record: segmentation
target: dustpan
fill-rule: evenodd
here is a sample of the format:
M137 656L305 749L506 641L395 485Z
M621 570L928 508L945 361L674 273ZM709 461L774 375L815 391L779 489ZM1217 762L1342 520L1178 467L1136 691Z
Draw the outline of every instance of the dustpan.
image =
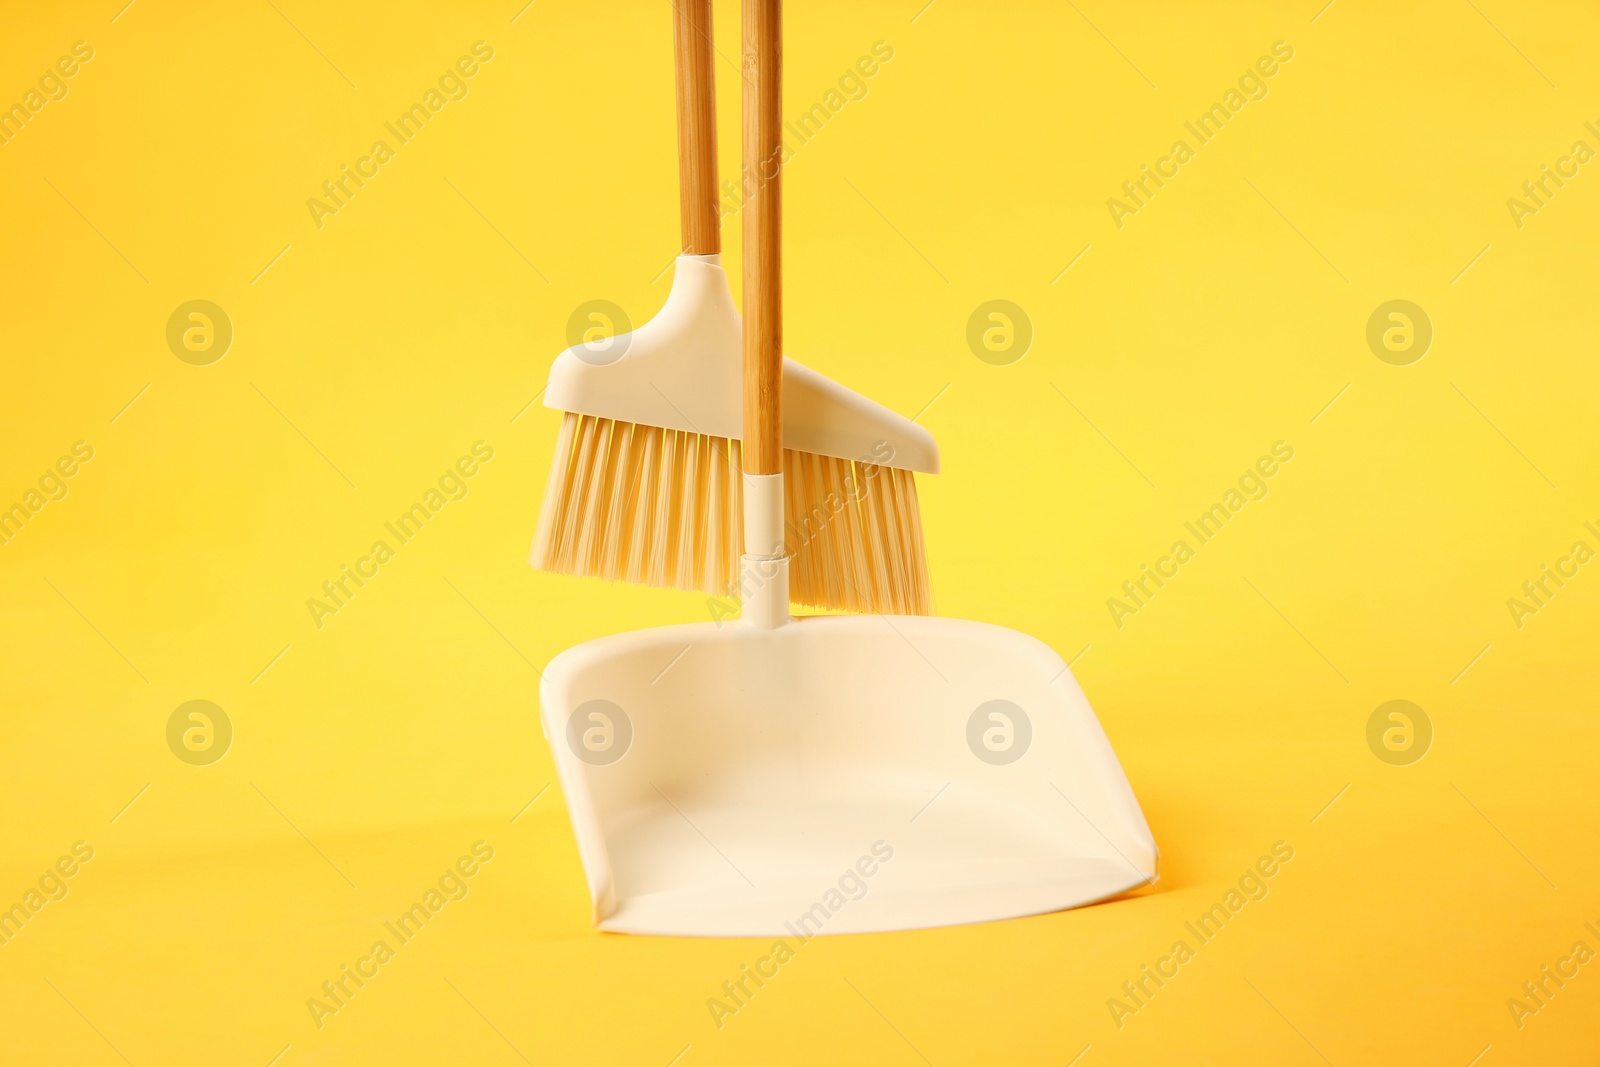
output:
M921 616L861 615L790 618L783 520L777 180L775 171L746 204L743 611L740 619L667 627L599 638L563 652L548 665L541 684L541 722L555 761L593 903L593 920L600 929L639 934L795 937L942 926L1031 915L1099 901L1156 879L1157 848L1114 752L1069 668L1053 650L1026 634L985 623ZM777 1L746 0L746 160L756 169L779 150Z
M596 639L563 652L548 666L540 689L545 735L550 740L600 929L629 933L800 936L941 926L1037 914L1098 901L1155 880L1158 852L1127 780L1079 686L1057 653L1027 634L984 623L918 616L813 616L765 629L748 614L743 619L665 627Z

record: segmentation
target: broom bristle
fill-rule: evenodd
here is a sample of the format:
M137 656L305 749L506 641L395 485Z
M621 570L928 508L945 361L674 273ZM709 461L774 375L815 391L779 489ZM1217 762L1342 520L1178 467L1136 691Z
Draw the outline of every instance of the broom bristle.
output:
M742 484L739 441L570 413L563 418L533 548L532 564L543 570L737 597L743 537ZM785 449L785 525L793 602L818 608L889 614L931 614L931 599L915 484L911 471Z

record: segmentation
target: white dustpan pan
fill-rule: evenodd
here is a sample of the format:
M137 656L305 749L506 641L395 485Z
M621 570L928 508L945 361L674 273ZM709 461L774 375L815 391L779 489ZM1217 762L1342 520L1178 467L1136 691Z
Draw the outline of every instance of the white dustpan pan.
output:
M1058 655L1026 634L983 623L911 616L816 616L764 630L746 620L667 627L601 638L570 649L550 663L541 686L544 729L555 757L600 929L631 933L782 936L906 929L1007 918L1089 904L1155 879L1157 849L1114 753L1074 678Z
M1091 903L1156 879L1157 849L1122 770L1082 692L1061 658L1033 637L988 624L918 616L856 615L790 619L783 523L783 411L792 375L779 352L778 171L763 166L779 158L778 0L745 0L745 172L764 176L745 208L742 617L735 622L682 625L601 638L567 650L549 663L541 685L542 723L568 805L599 928L622 932L682 935L809 935L916 928L1015 917Z

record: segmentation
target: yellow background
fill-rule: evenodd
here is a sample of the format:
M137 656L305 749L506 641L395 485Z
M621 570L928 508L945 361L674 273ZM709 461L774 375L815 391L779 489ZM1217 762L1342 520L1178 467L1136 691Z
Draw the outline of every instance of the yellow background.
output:
M531 402L580 302L609 298L641 322L660 306L678 236L669 6L534 2L353 6L112 1L8 6L0 39L0 102L16 101L78 39L96 54L1 153L0 505L10 506L78 439L96 455L0 554L2 904L13 902L80 838L97 854L0 954L0 1062L22 1064L667 1063L1198 1064L1557 1064L1589 1062L1600 1045L1600 965L1591 964L1519 1030L1505 1002L1600 923L1595 704L1600 565L1590 564L1519 630L1505 601L1600 522L1596 275L1600 163L1590 163L1519 230L1505 202L1600 121L1599 17L1583 4L1482 1L1187 4L794 3L787 14L786 117L809 109L880 39L895 55L787 168L787 351L933 430L945 470L919 479L938 611L1026 630L1072 659L1163 848L1160 885L1101 907L969 928L817 940L719 1031L704 1005L765 943L598 935L536 715L538 668L565 646L602 634L708 617L703 597L538 574L525 564L559 416ZM319 1031L304 1003L478 839L497 850L471 887ZM470 487L320 631L304 604L479 439L496 450ZM1105 1005L1279 839L1297 850L1271 887L1120 1030ZM1296 457L1145 609L1117 629L1105 603L1279 439ZM1105 203L1280 39L1296 50L1268 87L1119 231ZM315 227L305 204L480 38L495 57L338 215ZM191 698L217 702L236 728L225 759L194 768L166 748L167 716ZM991 367L966 348L967 316L990 298L1023 306L1036 336L1019 363ZM190 367L166 347L167 317L191 298L223 306L236 336L220 363ZM1391 698L1424 707L1436 736L1420 763L1390 767L1366 747L1367 717ZM1427 310L1436 338L1419 363L1389 366L1364 341L1371 311L1401 297ZM737 158L737 4L717 3L722 167ZM738 278L737 221L725 227L730 274Z

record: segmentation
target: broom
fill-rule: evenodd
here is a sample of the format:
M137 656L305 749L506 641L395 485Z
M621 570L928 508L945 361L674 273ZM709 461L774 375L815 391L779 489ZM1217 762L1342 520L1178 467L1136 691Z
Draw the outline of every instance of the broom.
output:
M544 403L564 413L531 556L537 569L738 598L744 510L741 470L741 327L720 261L710 0L674 0L674 22L681 218L684 253L677 261L672 290L661 313L632 333L568 349L554 364ZM794 602L818 608L884 614L931 614L931 596L913 471L938 472L938 448L923 428L786 358L782 368L784 534ZM746 191L763 166L746 164ZM777 182L763 192L777 204Z

